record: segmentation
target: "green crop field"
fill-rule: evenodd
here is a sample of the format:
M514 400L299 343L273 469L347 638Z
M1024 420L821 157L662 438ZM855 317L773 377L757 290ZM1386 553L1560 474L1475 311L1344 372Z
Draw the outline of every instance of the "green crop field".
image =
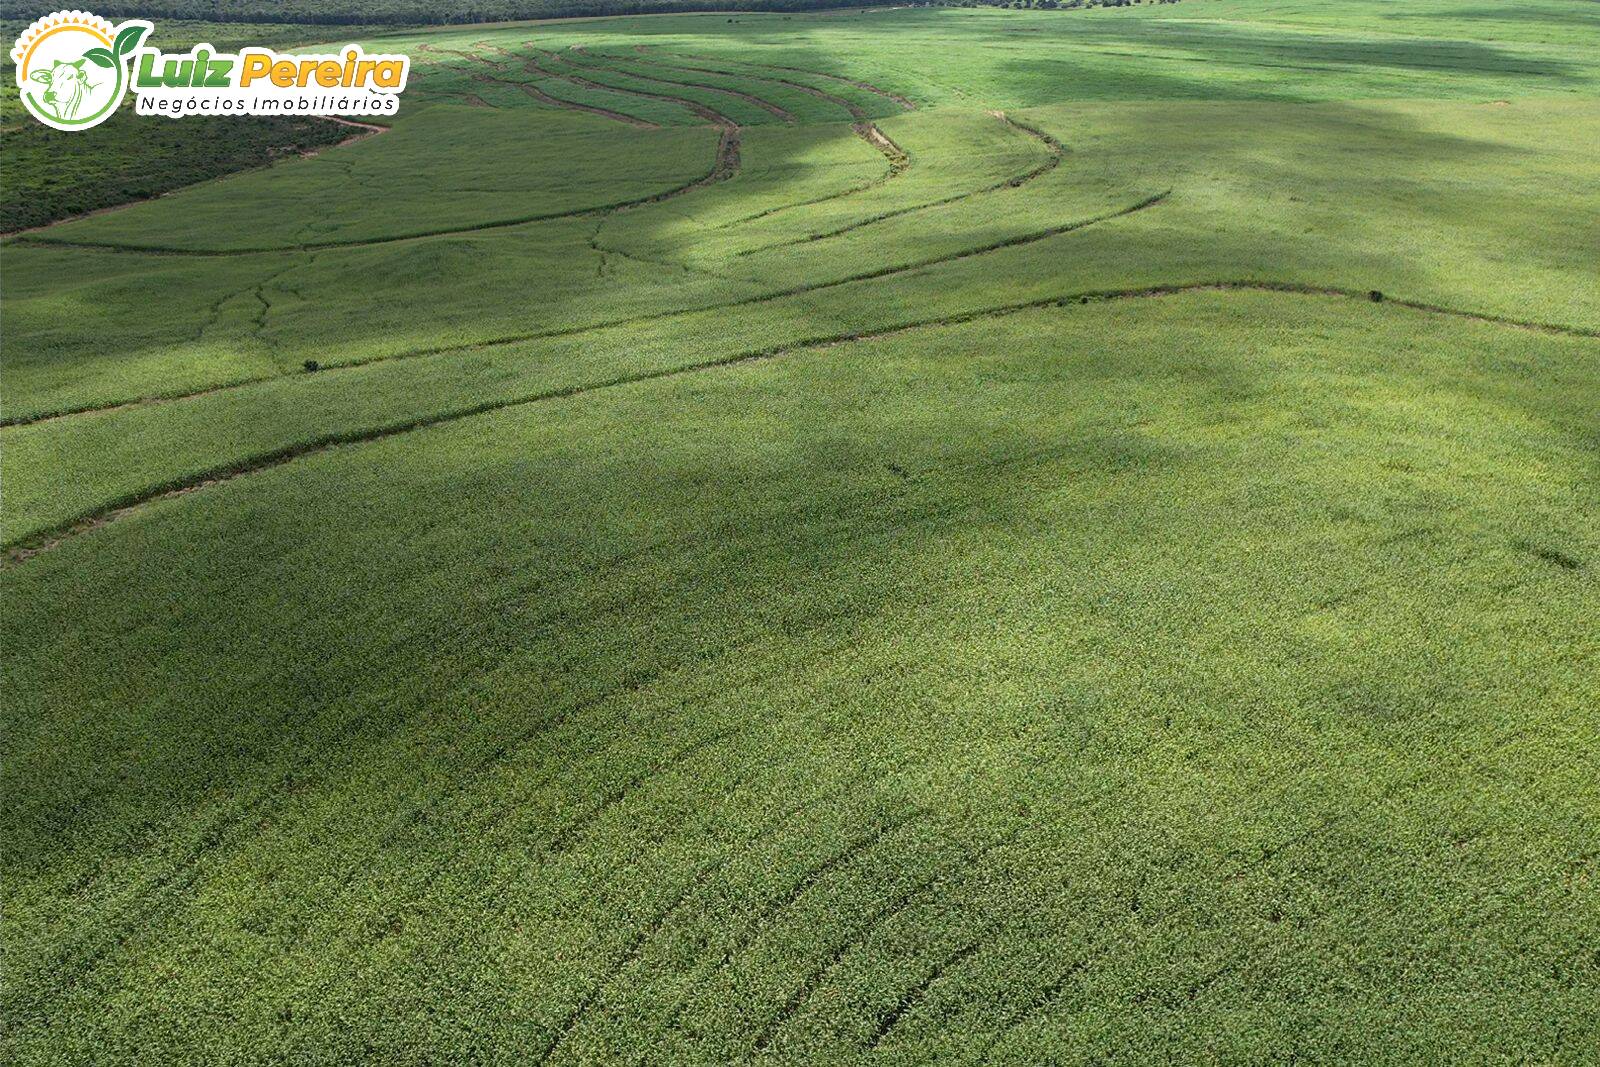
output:
M302 34L413 57L398 118L345 144L5 239L0 427L2 1049L6 1063L1594 1063L1600 1060L1600 10L1590 0L1186 0L1074 11L978 8L672 15ZM59 164L85 189L89 154L27 128L29 169ZM17 220L62 187L30 172L2 195ZM139 139L120 132L92 166L130 174ZM259 162L260 128L241 122L245 147L196 179Z

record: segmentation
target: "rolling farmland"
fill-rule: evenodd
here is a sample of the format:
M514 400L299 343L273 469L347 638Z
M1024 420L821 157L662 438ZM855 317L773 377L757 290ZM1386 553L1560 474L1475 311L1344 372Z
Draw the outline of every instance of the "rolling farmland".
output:
M399 117L381 133L5 240L3 474L4 1045L8 1062L1456 1062L1592 1062L1600 1053L1600 69L1600 19L1579 2L1183 2L1083 11L949 9L651 16L400 30L359 40L414 59Z

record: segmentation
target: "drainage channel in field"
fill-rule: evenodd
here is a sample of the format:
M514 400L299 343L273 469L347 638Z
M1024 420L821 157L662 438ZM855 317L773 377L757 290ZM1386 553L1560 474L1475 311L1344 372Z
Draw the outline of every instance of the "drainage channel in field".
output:
M1260 292L1291 296L1372 301L1372 293L1344 288L1255 280L1224 280L1118 289L1090 290L895 325L877 330L848 332L745 351L694 364L642 372L505 399L498 399L378 427L328 434L173 481L155 489L130 493L85 515L5 546L4 568L15 566L71 540L160 502L341 447L371 443L413 431L525 405L574 397L617 387L679 377L854 342L875 340L926 329L951 326L1045 308L1059 308L1116 301L1159 298L1197 292ZM1519 320L1387 296L1379 303L1409 311L1557 335L1600 338L1600 331Z

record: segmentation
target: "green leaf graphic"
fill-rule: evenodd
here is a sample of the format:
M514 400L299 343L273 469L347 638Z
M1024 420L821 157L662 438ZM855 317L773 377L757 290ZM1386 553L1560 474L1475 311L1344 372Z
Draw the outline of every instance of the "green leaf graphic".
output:
M115 63L115 58L110 50L102 47L94 47L84 52L84 57L100 67L107 68L113 67Z
M145 31L145 27L135 26L129 26L117 34L113 46L114 55L119 58L136 48Z

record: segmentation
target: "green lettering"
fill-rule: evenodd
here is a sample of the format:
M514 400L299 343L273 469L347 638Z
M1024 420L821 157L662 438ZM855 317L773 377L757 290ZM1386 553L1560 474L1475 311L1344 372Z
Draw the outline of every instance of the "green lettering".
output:
M159 87L160 81L154 74L153 68L155 60L159 53L152 51L140 53L134 83L137 87L144 88Z

